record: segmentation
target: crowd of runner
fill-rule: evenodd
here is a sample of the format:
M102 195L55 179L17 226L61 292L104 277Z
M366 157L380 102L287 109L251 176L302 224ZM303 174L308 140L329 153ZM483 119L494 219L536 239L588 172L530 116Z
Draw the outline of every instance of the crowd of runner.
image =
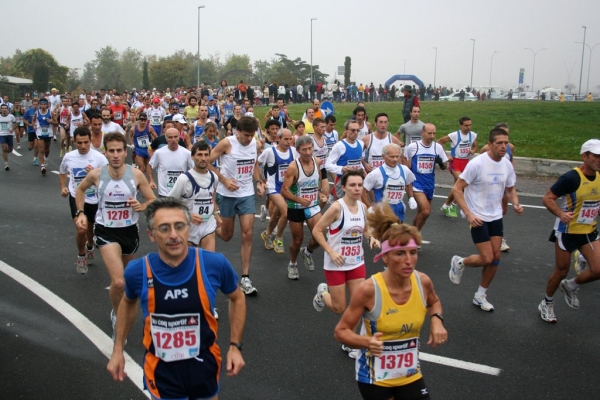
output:
M283 100L278 98L262 117L248 101L234 101L233 94L195 96L182 91L83 94L76 98L53 91L50 95L13 104L6 100L0 107L0 138L6 172L14 143L26 138L35 164L44 176L51 156L59 165L61 195L68 198L76 231L77 273L86 274L98 248L111 280L109 291L115 348L108 368L116 379L124 379L123 349L139 300L144 311L145 385L154 398L210 398L217 393L222 358L215 340L218 326L215 293L218 288L230 298L231 343L227 355L227 372L235 376L245 364L241 354L246 295L259 293L251 273L256 202L261 202L260 220L269 222L260 236L266 249L287 256L283 233L288 226L291 234L287 278L299 280L298 257L307 271L315 271L314 250L324 248L323 281L316 289L312 305L318 312L327 308L342 317L334 333L356 363L356 379L364 399L429 398L418 361L419 335L426 316L430 319L430 345L437 346L447 342L441 303L428 276L416 270L418 253L426 242L421 233L432 210L436 167L452 172L455 184L440 212L453 219L460 213L468 221L476 253L464 258L455 255L449 262L449 279L458 285L466 267L482 267L481 281L472 302L484 311L494 311L486 293L500 265L501 252L510 249L504 239L503 217L509 206L520 216L523 212L515 188L516 178L512 164L515 148L509 141L509 125L499 122L486 137L473 132L470 117L459 118L458 129L436 140L436 126L420 120L420 105L411 105L405 124L390 132L388 114L368 115L365 104L358 103L351 118L341 123L315 100L299 120L292 119ZM594 139L582 144L582 165L560 177L543 199L544 204L557 218L551 237L556 249L556 267L539 308L542 320L556 323L553 295L560 288L570 308L579 308L578 286L600 278L600 251L595 221L600 205L600 141ZM216 237L227 243L233 238L236 218L241 232L241 277L221 253ZM159 251L135 260L139 243L138 220L145 211L149 238ZM383 261L384 271L367 279L363 238L368 246L380 251L373 261ZM405 223L405 196L416 214L411 224ZM566 279L574 253L576 278ZM183 374L195 374L207 379L187 382ZM304 224L309 227L310 237L306 242ZM395 308L399 314L382 313ZM51 155L52 142L59 148ZM449 142L450 157L443 147Z

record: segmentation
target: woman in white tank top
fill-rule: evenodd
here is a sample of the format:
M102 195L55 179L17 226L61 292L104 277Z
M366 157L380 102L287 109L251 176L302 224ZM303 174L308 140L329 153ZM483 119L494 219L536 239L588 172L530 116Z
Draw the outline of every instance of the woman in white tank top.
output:
M346 297L346 287L347 285L351 296L354 291L365 278L366 274L362 241L363 236L369 240L370 247L380 247L379 242L371 234L366 216L366 207L360 200L363 188L363 172L359 170L353 170L343 175L341 181L345 196L334 203L325 213L313 230L313 237L325 251L324 266L326 282L319 285L313 304L317 311L322 311L325 305L335 313L340 314L345 310L347 302ZM326 241L324 231L328 229L329 237Z

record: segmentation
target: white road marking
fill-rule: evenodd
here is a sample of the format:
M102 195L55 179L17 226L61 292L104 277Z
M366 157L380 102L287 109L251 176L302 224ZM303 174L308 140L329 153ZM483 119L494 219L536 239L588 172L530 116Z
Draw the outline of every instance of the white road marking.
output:
M490 375L499 376L502 371L501 369L484 365L474 363L455 359L446 357L439 356L421 352L419 354L421 360L435 363L452 367L458 368Z
M111 356L113 347L112 339L96 326L86 317L62 299L36 281L0 260L0 271L4 273L16 281L36 295L61 314L79 330L83 334L108 358ZM143 369L124 351L125 363L125 370L129 379L150 399L149 393L144 390L142 382L143 378Z
M521 206L525 208L531 208L542 209L546 209L546 207L542 206L530 205L522 204L521 202ZM445 199L448 197L446 196L438 195L434 195L433 197ZM512 205L512 203L507 203L510 205Z
M13 154L20 157L23 155L21 154L14 149L13 148L12 154Z
M59 171L50 171L53 173L59 175L60 174Z

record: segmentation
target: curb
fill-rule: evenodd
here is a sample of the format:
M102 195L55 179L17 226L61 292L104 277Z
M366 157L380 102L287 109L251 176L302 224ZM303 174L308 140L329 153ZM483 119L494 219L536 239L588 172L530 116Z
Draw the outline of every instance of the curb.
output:
M572 169L582 164L581 161L558 160L534 158L516 157L516 155L513 159L514 168L517 175L523 175L543 177L553 177L557 178Z

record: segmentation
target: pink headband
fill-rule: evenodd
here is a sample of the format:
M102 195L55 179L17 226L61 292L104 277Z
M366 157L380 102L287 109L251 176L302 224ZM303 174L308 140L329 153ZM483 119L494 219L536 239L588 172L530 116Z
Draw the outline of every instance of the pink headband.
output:
M373 257L373 262L377 262L381 259L383 255L391 251L402 249L411 249L419 247L415 240L411 237L407 244L403 245L399 244L395 246L391 247L388 240L384 241L381 245L381 252Z

